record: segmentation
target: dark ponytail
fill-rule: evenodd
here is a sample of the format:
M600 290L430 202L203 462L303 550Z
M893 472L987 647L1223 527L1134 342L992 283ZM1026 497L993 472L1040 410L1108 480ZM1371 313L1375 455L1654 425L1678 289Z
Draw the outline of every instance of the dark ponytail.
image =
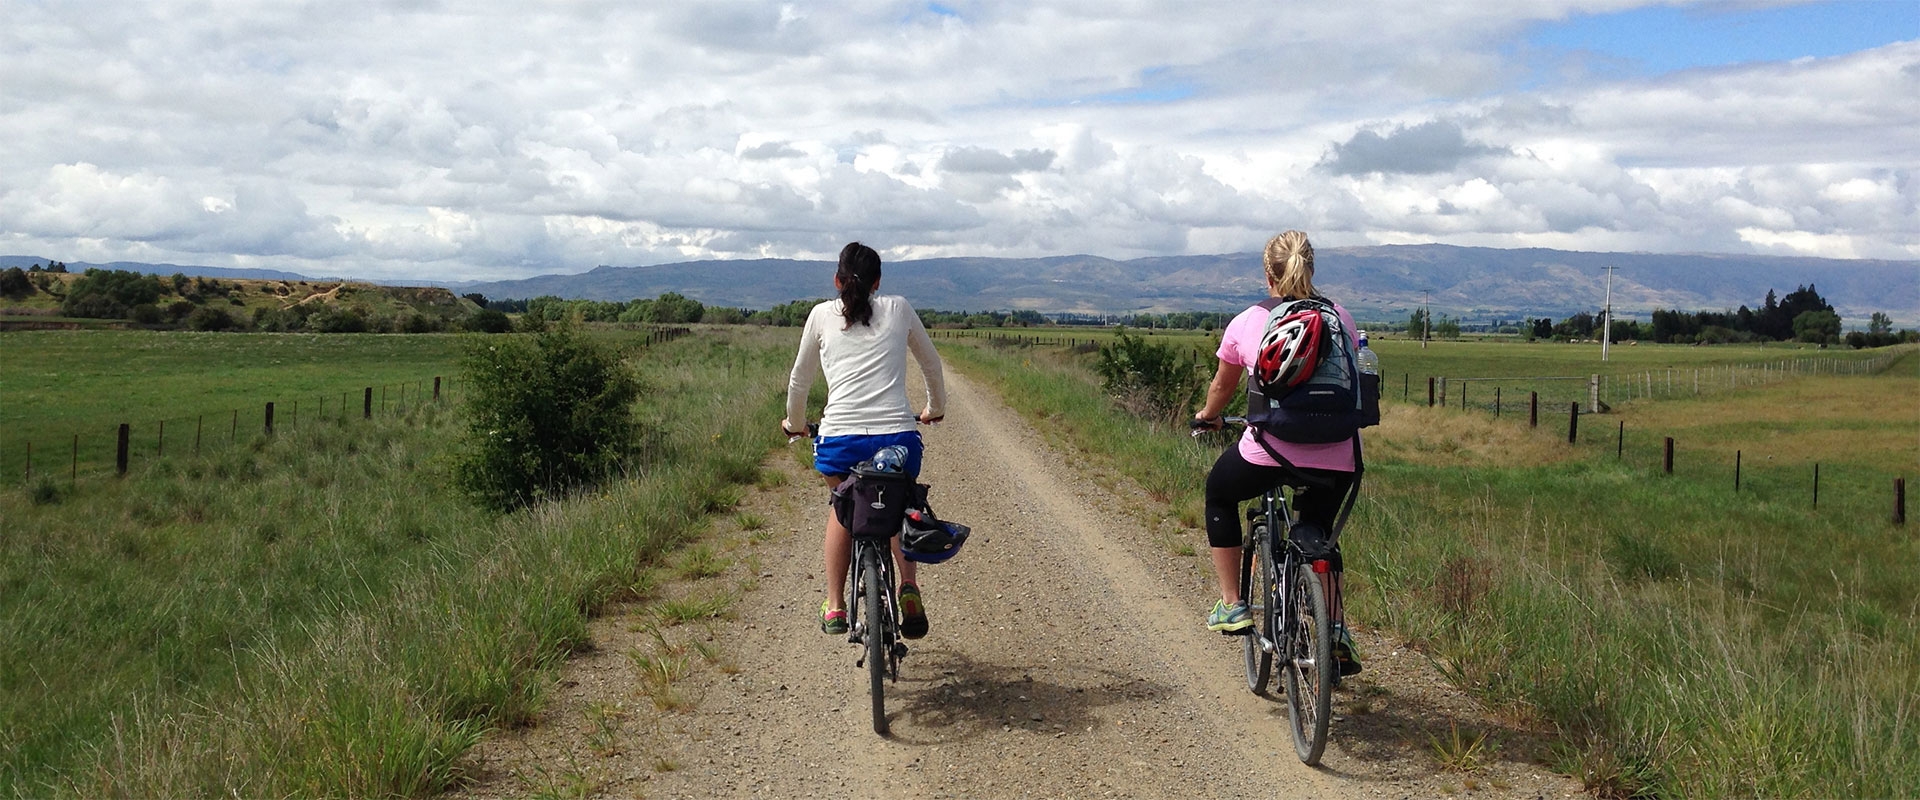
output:
M843 316L846 321L845 328L850 328L855 324L870 325L873 311L871 300L872 290L881 277L881 259L875 250L856 241L846 245L840 253L836 277L840 284L839 297L843 304Z

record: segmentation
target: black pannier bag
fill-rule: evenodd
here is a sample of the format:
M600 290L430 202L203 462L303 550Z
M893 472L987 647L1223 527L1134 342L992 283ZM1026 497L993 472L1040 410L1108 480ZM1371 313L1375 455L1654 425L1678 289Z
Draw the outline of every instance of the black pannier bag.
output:
M850 476L832 491L832 503L837 515L852 536L859 538L890 538L900 533L907 511L911 508L926 508L927 487L898 472L881 472L856 467Z

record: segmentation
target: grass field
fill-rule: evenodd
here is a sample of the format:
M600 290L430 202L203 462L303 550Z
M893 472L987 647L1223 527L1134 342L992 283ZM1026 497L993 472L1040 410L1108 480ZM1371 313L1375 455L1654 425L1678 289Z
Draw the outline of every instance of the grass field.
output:
M1567 444L1563 419L1529 430L1524 419L1389 401L1381 427L1369 433L1367 487L1347 535L1349 608L1357 621L1390 627L1416 642L1449 676L1507 714L1556 727L1561 747L1536 756L1608 797L1881 797L1906 795L1920 780L1920 600L1920 536L1888 523L1892 476L1913 474L1920 435L1920 359L1909 350L1873 376L1784 378L1699 400L1636 400L1583 422L1581 443ZM1010 400L1160 499L1197 544L1201 482L1222 441L1197 447L1174 425L1147 423L1117 412L1082 362L1059 349L1002 345L947 347L951 361L1002 386ZM1386 370L1462 375L1555 374L1590 369L1578 346L1452 343L1419 352L1418 342L1385 342ZM1642 345L1631 364L1694 364L1765 357L1771 348L1656 348ZM1744 492L1732 491L1732 465L1708 466L1733 450L1775 456L1748 474ZM1683 443L1686 468L1662 474L1655 444L1669 434ZM1787 474L1809 476L1815 458L1825 471L1820 507ZM1629 424L1628 450L1616 456L1619 420Z
M445 390L451 393L458 351L472 335L384 335L252 334L130 331L19 331L0 334L0 487L23 480L28 446L33 448L37 474L68 473L77 436L80 471L98 473L114 464L118 424L129 423L133 450L143 455L164 451L187 453L197 433L209 444L241 438L264 427L264 404L274 401L277 427L321 417L359 411L365 387L375 388L374 405L394 408L406 397L431 394L432 378L442 375Z
M791 338L742 327L627 351L642 380L643 460L630 477L575 498L504 517L485 516L451 489L448 473L461 430L457 405L424 403L372 420L315 420L272 437L249 433L237 446L136 464L127 478L0 490L0 768L0 796L424 796L448 786L462 753L488 728L522 724L538 710L556 664L585 641L585 616L613 601L646 599L672 548L701 532L703 515L731 507L777 440L767 425L739 425L740 419L778 419ZM346 362L338 380L359 382L358 366L378 360L389 337L348 336L314 341L316 351L273 350L322 383L325 363ZM194 386L194 372L230 370L224 358L171 361L169 380ZM80 360L115 358L103 343L60 342ZM721 593L704 615L725 614L728 597ZM333 346L376 348L365 356L345 356ZM54 394L51 404L84 402Z

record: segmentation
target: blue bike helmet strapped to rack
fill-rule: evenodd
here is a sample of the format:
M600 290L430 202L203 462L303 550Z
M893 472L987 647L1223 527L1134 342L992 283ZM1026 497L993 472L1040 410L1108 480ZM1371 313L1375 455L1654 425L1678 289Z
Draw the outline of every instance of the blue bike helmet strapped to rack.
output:
M908 560L920 563L942 563L957 554L968 537L971 529L967 526L935 519L930 512L922 509L911 509L902 527L901 546L902 555Z

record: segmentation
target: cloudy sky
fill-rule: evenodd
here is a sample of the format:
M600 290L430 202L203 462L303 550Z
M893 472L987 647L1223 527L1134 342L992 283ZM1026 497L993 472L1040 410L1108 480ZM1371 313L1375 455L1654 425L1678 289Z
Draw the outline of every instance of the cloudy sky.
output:
M688 0L230 2L226 0L0 0L0 254L284 269L311 275L395 279L491 279L710 258L825 257L857 238L895 259L950 255L1153 255L1252 251L1279 229L1304 228L1323 246L1414 242L1668 252L1745 252L1920 260L1920 1L1655 3L1638 0L1415 0L1373 3L990 0L799 2Z

